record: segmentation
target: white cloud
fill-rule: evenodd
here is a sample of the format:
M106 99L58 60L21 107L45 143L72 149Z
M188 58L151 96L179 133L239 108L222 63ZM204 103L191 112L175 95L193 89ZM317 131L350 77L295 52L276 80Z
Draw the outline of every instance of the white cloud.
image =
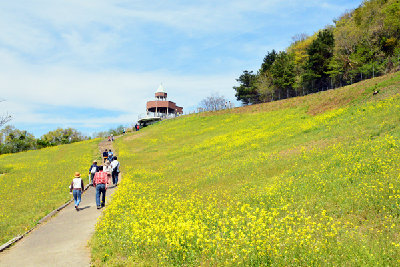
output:
M11 67L0 68L0 79L2 83L2 97L7 100L1 107L16 115L18 122L44 123L67 122L82 123L86 120L70 118L63 118L62 114L48 114L44 118L40 107L55 106L74 108L85 108L102 109L137 115L145 112L145 103L153 99L160 82L163 82L164 86L169 94L169 100L176 102L179 106L192 105L197 105L207 92L216 91L222 91L226 94L232 88L224 88L234 77L226 76L211 76L207 75L187 76L171 75L167 73L159 72L141 73L119 72L106 70L95 72L81 70L62 65L40 66L14 61L5 56L6 60ZM122 121L126 118L122 116L111 120ZM86 118L92 122L92 118ZM104 121L109 119L100 118Z
M217 34L240 33L268 22L271 17L283 17L308 7L320 6L325 9L336 9L343 5L336 5L329 2L309 1L280 1L276 0L262 1L258 0L248 1L192 1L186 5L179 1L153 1L149 2L137 1L111 1L99 0L73 1L69 0L49 1L30 1L8 1L0 4L0 16L2 25L7 25L0 35L0 40L16 46L25 51L29 51L29 47L52 47L59 36L74 35L79 34L81 38L91 34L93 30L98 31L96 35L102 31L111 32L136 31L142 29L151 23L177 30L193 38L200 38L211 33ZM99 37L98 42L103 42L105 39ZM116 34L113 39L118 38ZM107 37L106 41L111 41Z
M234 102L235 80L243 70L258 70L267 51L282 50L290 44L290 36L305 32L309 34L324 26L346 9L357 5L359 1L279 0L222 1L208 0L184 2L180 1L171 1L83 0L21 0L21 1L0 1L0 23L2 27L0 34L0 97L8 101L0 103L0 109L16 115L15 123L32 123L37 125L50 124L70 125L78 124L86 128L98 129L108 123L128 122L145 111L146 102L152 100L160 82L164 85L170 100L185 108L193 109L204 98L212 92L218 92ZM103 108L107 111L88 116L84 114L70 115L67 110L75 109L84 111Z

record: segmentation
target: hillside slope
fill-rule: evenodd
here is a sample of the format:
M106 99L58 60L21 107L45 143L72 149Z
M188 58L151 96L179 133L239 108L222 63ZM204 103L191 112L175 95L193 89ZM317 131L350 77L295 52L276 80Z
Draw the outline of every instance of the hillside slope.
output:
M69 193L69 186L73 178L76 171L80 172L86 185L88 182L88 170L93 159L98 157L99 153L98 148L99 139L95 140L81 142L42 149L40 150L9 154L0 155L0 173L7 173L0 176L0 243L3 244L11 239L24 233L36 225L39 220L49 213L63 204L69 201L72 197Z
M271 103L215 112L197 114L163 122L117 140L116 145L123 172L124 181L98 224L92 243L95 265L120 266L329 266L394 266L400 262L400 221L399 217L400 191L400 130L400 72L343 88ZM379 90L378 96L371 95L374 90Z

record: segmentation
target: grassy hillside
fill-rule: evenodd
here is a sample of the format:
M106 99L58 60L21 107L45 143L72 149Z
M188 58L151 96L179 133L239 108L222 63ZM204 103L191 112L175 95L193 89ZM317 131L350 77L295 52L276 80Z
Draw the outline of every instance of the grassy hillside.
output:
M122 168L124 180L107 208L92 240L93 258L96 265L119 266L394 266L400 264L400 221L399 217L400 191L400 134L399 130L400 112L400 72L343 88L283 101L216 112L197 114L163 122L117 140L115 144ZM372 96L373 90L380 90L378 96Z
M98 157L98 145L99 139L82 142L42 149L41 150L24 152L13 154L0 155L0 173L7 173L0 176L0 243L2 244L19 235L36 225L39 220L53 210L73 198L69 193L69 186L73 178L76 171L80 172L86 184L88 183L88 170L93 159Z

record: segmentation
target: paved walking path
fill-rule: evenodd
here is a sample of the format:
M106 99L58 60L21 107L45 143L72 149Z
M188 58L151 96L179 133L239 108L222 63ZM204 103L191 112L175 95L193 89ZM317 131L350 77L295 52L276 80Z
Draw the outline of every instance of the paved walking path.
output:
M82 200L80 204L80 211L75 210L73 202L48 221L35 229L9 249L0 253L0 266L14 267L49 266L71 266L78 267L82 266L86 267L91 266L90 250L87 246L88 241L93 233L97 220L101 214L103 209L97 210L95 199L96 188L90 187L82 196ZM108 141L102 141L99 146L100 152L113 147ZM108 199L116 188L112 185L107 190L106 196ZM89 162L88 167L92 164Z

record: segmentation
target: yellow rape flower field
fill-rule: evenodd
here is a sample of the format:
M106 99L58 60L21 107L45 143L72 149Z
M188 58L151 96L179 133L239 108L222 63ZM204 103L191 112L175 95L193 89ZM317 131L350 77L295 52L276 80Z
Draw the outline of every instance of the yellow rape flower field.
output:
M368 81L344 88L298 98L230 110L190 115L163 122L117 139L114 145L119 156L123 178L122 184L114 194L112 201L97 224L95 235L91 241L93 264L98 266L400 266L400 95L400 73L386 77ZM379 96L372 97L372 91L380 90Z
M91 140L82 142L14 154L10 154L0 155L0 173L6 173L0 176L0 243L3 244L11 239L24 233L36 225L39 220L49 213L63 204L69 201L73 197L69 193L69 186L73 178L76 171L81 173L85 186L88 182L88 170L94 158L100 157L98 147L99 140Z

